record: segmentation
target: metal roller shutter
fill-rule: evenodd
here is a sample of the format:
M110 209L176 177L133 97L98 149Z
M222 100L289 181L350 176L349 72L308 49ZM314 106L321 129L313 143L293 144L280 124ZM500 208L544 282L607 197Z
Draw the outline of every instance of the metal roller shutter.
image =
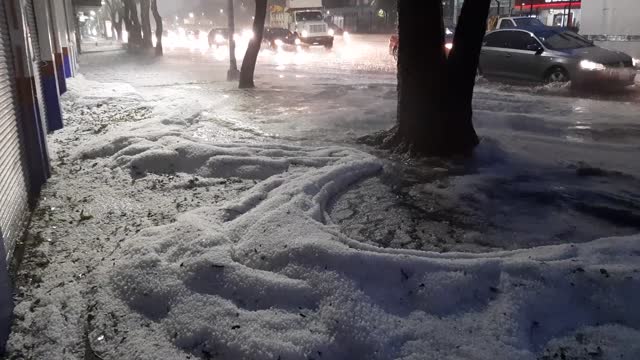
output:
M18 126L19 112L17 105L14 68L5 10L5 2L0 0L0 236L4 242L9 257L16 241L21 235L24 229L26 217L28 212L28 195L27 170L24 158L24 149L22 145L20 129Z
M25 13L27 21L27 26L29 30L29 39L32 45L33 53L33 64L34 74L33 74L37 96L37 102L41 116L42 128L48 130L46 118L46 109L44 99L44 92L41 74L44 65L41 58L37 26L34 8L33 1L43 1L41 0L26 0Z

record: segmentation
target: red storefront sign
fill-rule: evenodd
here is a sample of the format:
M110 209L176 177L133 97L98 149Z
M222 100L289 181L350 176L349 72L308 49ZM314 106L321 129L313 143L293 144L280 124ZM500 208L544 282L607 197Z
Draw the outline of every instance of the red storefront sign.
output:
M563 9L568 8L577 9L581 8L581 0L515 0L514 4L514 8L521 9L533 8L534 9Z

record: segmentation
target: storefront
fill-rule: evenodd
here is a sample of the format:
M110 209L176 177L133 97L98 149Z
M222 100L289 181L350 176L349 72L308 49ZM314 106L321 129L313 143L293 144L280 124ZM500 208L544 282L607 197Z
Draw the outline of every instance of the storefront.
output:
M552 26L580 28L581 10L581 0L516 0L513 8L515 13L526 16L534 16L547 25Z

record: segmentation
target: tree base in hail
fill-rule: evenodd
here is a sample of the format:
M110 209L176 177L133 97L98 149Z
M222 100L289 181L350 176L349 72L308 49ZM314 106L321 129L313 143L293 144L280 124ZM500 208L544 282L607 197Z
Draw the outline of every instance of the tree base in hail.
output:
M240 71L237 69L229 69L227 73L227 81L235 81L239 80L240 76Z
M398 54L398 101L397 124L394 128L365 138L363 142L415 156L467 156L472 154L479 141L472 122L472 106L473 92L482 43L486 29L490 0L465 1L462 7L451 50L446 54L442 3L438 1L399 0L398 4L400 44Z

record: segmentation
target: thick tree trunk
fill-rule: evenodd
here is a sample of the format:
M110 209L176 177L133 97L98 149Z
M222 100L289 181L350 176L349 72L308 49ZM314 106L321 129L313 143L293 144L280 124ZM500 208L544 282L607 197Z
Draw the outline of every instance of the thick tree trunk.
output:
M163 31L163 27L162 18L158 11L157 4L157 0L152 0L151 5L151 10L153 14L156 25L156 50L155 52L156 56L163 56L163 47L162 43Z
M124 16L125 10L123 4L120 3L117 7L114 5L115 10L112 16L113 17L112 21L113 21L114 32L116 33L118 41L122 41L122 33L124 21Z
M487 21L491 0L468 0L463 3L456 30L454 40L454 45L449 55L448 62L448 105L450 124L445 135L449 140L448 145L450 153L469 153L478 145L479 141L472 122L473 113L472 108L473 94L483 39L486 33Z
M136 2L133 0L124 0L125 11L125 15L124 19L127 30L129 34L128 38L129 50L135 49L141 46L141 29L138 14Z
M250 42L243 60L241 70L239 88L251 88L255 87L254 82L254 78L255 68L259 51L261 46L266 18L267 4L267 0L255 0L256 5L255 16L253 26L254 37Z
M236 54L236 46L234 37L235 29L234 0L228 0L228 7L227 11L228 19L229 37L228 41L229 51L230 66L227 75L227 81L235 81L239 79L240 73L237 66Z
M441 138L446 120L443 116L443 103L445 96L442 85L446 82L444 42L444 32L441 1L431 0L416 1L405 0L398 0L400 44L398 58L398 123L392 138L387 139L388 145L399 146L402 151L427 154L436 153L446 140Z
M476 74L482 42L485 32L490 0L468 0L464 3L454 41L453 49L447 59L444 52L444 38L443 11L441 2L436 0L398 0L400 42L398 65L398 123L391 131L384 134L383 145L414 154L442 156L469 155L478 143L478 139L472 123L472 100ZM380 138L373 139L379 142Z
M152 34L150 19L150 0L140 0L140 6L142 30L142 46L145 48L149 48L153 47Z
M122 21L122 18L118 18L120 19L116 22L114 22L114 30L117 36L117 40L122 42L123 19Z

